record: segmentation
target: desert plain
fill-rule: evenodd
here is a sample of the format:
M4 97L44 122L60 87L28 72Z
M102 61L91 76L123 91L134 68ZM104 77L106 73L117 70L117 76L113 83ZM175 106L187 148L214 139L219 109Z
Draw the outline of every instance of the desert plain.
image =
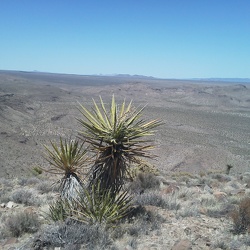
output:
M0 71L0 173L0 177L10 178L29 175L31 170L37 166L48 167L42 156L44 150L43 145L47 145L52 141L59 141L59 137L68 138L75 138L81 127L75 118L82 117L78 109L81 103L89 108L93 104L92 99L99 101L100 95L108 107L113 94L119 104L125 99L128 103L132 99L135 107L141 107L146 105L143 120L160 119L163 123L152 137L155 147L152 153L158 156L152 163L164 174L176 172L187 172L199 174L210 171L224 171L229 164L233 167L231 171L237 173L243 173L249 170L250 158L250 83L227 82L202 80L170 80L136 76L90 76L55 74L34 72Z

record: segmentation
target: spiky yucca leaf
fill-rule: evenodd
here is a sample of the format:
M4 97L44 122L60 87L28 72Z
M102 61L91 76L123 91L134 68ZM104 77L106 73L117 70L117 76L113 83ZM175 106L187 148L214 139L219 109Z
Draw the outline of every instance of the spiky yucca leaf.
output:
M55 221L64 221L66 218L70 216L70 204L67 200L60 198L59 199L50 204L49 208L49 212L47 213L48 219Z
M111 190L102 191L100 182L96 185L92 185L91 190L85 189L83 193L78 195L78 199L74 199L74 203L71 203L71 210L73 213L73 218L87 224L100 223L110 224L115 222L127 215L131 210L130 210L132 198L131 198L126 190L118 194L114 197Z
M120 107L116 103L114 96L113 95L110 107L108 110L100 96L100 106L93 99L94 106L92 111L81 105L79 109L84 119L77 119L81 125L83 130L79 132L83 139L90 143L97 156L95 163L92 168L92 175L90 183L91 185L100 181L102 189L112 189L114 194L116 193L123 184L129 164L136 161L136 157L149 157L148 150L153 147L150 140L146 140L143 138L154 134L154 129L162 123L158 120L145 121L141 117L145 107L133 109L131 100L127 106L124 100Z
M47 171L54 174L60 174L63 172L67 177L67 175L75 173L76 174L78 170L86 166L86 163L87 159L86 154L87 150L83 148L85 142L81 143L77 142L79 141L71 140L67 141L60 138L60 146L57 146L57 144L53 142L51 142L52 149L45 145L44 146L46 150L46 154L44 158L50 163L52 167L48 170L45 171Z
M94 107L91 112L87 108L81 105L79 110L85 119L77 119L81 125L85 130L81 131L80 134L85 137L98 142L102 141L108 144L116 144L121 143L131 145L131 143L136 144L138 138L150 135L154 133L153 129L162 123L158 120L153 120L149 122L140 119L145 107L138 109L132 109L131 101L126 108L125 100L122 104L120 110L116 103L113 95L111 105L108 112L101 97L100 98L100 108L97 104L93 99Z

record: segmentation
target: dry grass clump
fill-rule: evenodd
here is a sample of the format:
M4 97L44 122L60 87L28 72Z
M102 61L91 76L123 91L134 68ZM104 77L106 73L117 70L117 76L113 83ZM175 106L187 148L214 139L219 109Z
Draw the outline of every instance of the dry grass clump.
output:
M12 236L16 237L20 237L22 234L27 233L32 233L37 232L40 226L40 223L36 215L32 213L24 212L19 212L19 213L12 215L8 218L6 219L5 226L6 231Z
M244 233L248 230L250 230L250 197L246 197L240 202L239 206L235 210L231 212L231 218L233 219L234 225L233 231L235 234L239 234Z

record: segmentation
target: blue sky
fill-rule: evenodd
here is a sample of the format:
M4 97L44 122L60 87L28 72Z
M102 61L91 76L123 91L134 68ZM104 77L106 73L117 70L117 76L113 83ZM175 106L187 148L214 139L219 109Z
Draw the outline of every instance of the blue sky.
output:
M244 0L127 0L94 0L90 1L70 0L2 0L0 4L0 69L32 71L33 70L58 73L89 74L138 74L166 78L203 78L211 77L234 78L250 78L250 0Z

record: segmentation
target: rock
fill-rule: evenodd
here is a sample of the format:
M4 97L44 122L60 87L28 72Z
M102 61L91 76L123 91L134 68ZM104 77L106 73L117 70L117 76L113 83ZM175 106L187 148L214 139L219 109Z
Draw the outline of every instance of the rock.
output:
M10 201L6 204L7 209L8 207L9 209L14 207L14 202Z
M193 249L191 247L192 245L190 241L188 240L181 240L179 241L173 246L171 250L189 250Z
M6 207L5 206L5 203L2 203L0 206L2 208Z

